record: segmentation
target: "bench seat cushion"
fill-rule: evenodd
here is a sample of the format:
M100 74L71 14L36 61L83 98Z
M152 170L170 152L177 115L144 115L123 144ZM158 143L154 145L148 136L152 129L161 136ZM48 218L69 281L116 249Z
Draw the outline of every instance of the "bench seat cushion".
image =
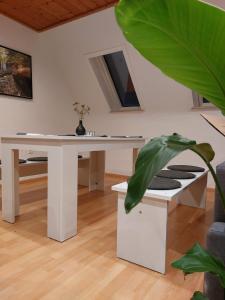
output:
M188 165L171 165L167 167L168 169L178 171L193 172L204 172L205 170L204 168L196 166Z
M28 161L35 162L44 162L48 161L48 157L46 156L47 157L43 157L39 156L41 157L31 157L27 159ZM82 156L80 155L78 155L78 158L82 158Z
M22 163L26 163L26 160L22 159L19 159L19 163L22 164ZM0 163L1 165L1 161L0 159Z
M179 181L172 179L165 178L155 177L150 184L148 188L148 189L157 190L169 190L176 189L181 187L181 183Z
M33 162L37 162L48 161L48 157L31 157L26 160Z
M189 172L178 171L170 170L161 170L157 175L157 177L160 177L174 179L192 179L196 177L196 175Z

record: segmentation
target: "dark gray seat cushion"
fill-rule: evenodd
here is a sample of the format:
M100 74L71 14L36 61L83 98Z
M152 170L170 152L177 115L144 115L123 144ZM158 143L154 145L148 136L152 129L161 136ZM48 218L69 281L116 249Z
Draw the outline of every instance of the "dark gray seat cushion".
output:
M35 162L44 162L48 161L48 157L43 157L39 156L41 157L31 157L27 159L28 161ZM80 155L78 155L78 158L82 158L82 156Z
M26 163L26 160L24 159L19 159L19 163L21 164Z
M189 165L171 165L167 167L168 169L178 171L193 172L203 172L205 169L201 167Z
M43 157L39 156L41 157L31 157L26 160L33 162L37 162L48 161L48 157Z
M169 190L176 189L181 187L181 183L180 182L173 179L164 178L158 177L154 177L148 188L148 189L157 190Z
M196 177L196 175L189 172L178 171L170 170L161 170L157 175L157 177L160 177L174 179L192 179Z
M19 163L22 164L22 163L26 163L26 160L22 159L19 159ZM0 159L0 163L1 165L1 161Z

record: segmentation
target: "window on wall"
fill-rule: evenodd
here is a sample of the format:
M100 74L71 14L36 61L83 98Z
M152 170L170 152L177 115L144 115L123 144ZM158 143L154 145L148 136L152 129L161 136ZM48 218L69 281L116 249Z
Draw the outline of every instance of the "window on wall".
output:
M212 103L210 103L210 101L196 93L197 92L192 92L193 98L194 109L195 108L211 108L209 107L213 108L214 107Z
M116 51L118 52L108 53L100 56L94 57L89 59L98 81L101 87L107 101L112 111L116 112L120 111L139 110L141 109L137 94L129 71L123 51Z

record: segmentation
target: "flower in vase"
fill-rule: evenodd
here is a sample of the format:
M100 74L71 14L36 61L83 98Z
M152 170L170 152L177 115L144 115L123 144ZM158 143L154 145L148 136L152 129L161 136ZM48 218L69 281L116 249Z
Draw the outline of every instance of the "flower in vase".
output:
M73 103L75 113L76 111L79 116L79 119L82 120L83 120L83 119L85 115L90 113L90 107L88 105L84 104L80 104L79 102L74 102L76 103Z

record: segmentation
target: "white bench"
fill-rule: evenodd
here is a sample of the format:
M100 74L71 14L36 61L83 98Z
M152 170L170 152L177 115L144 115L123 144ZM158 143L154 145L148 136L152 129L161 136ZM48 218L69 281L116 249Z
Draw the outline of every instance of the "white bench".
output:
M47 162L45 161L31 162L33 161L27 161L24 163L19 164L19 176L22 177L30 177L38 175L47 175L48 171ZM90 161L89 157L83 157L78 159L78 184L81 185L88 186L90 191L90 165ZM1 178L1 164L0 166L0 180Z
M117 230L117 257L121 258L134 263L162 273L166 272L167 231L168 214L174 209L177 204L183 204L195 207L205 208L206 200L207 175L208 170L200 173L195 173L196 177L193 179L178 180L183 184L181 188L173 190L147 190L141 202L128 214L125 213L124 204L127 188L127 181L113 186L111 189L118 192L118 207Z

